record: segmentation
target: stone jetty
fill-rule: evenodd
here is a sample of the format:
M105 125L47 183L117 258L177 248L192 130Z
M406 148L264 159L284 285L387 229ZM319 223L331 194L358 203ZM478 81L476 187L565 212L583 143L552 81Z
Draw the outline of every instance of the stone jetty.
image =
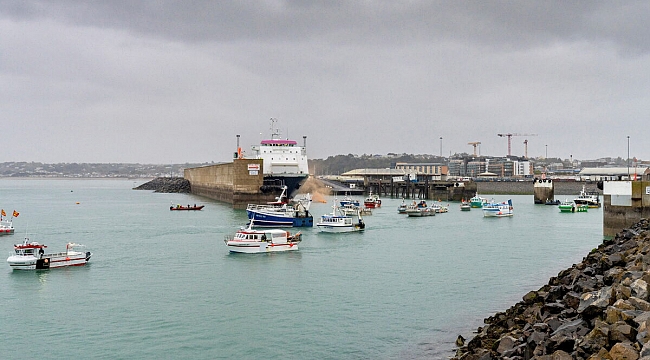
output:
M154 192L165 193L190 193L191 189L190 182L182 177L159 177L132 189L137 190L153 190Z
M650 360L650 221L643 219L636 224L618 233L612 240L606 240L578 263L560 273L537 291L531 291L523 296L522 300L507 310L484 319L485 326L478 328L477 333L471 340L458 343L455 359L466 360L515 359L545 359L549 360L578 359L646 359Z

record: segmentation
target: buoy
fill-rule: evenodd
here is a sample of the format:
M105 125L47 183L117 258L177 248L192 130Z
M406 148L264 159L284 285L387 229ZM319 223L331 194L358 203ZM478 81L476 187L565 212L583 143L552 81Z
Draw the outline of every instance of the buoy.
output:
M80 204L80 202L76 202L76 204Z

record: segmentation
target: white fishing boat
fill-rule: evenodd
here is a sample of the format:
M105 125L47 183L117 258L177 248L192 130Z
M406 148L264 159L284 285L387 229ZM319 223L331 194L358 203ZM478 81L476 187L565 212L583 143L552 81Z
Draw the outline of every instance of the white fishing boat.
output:
M447 206L443 205L440 203L433 203L431 206L432 209L437 213L447 213L448 211L448 204Z
M7 220L6 217L6 213L4 209L0 209L0 236L5 235L10 235L14 234L13 218L18 217L19 213L18 212L14 210L11 217Z
M26 237L23 243L14 245L14 254L7 259L8 264L15 270L37 270L73 266L82 266L87 264L93 254L88 251L77 251L76 248L84 246L76 243L67 243L65 252L53 253L45 253L46 245L35 242L31 242Z
M0 236L5 235L9 235L14 234L14 229L12 221L2 220L0 220Z
M584 184L580 193L573 201L576 205L580 206L581 205L585 205L591 208L599 208L601 205L599 195L597 192L587 192Z
M398 213L402 214L406 214L406 211L408 207L408 203L407 205L404 199L403 199L401 204L398 207Z
M252 221L247 228L243 228L239 230L234 235L225 235L224 242L230 252L243 253L263 253L272 252L291 251L298 250L298 245L301 241L301 232L292 235L290 232L280 229L252 229Z
M497 203L493 201L483 205L482 208L484 217L508 217L513 216L513 209L512 202L510 199L505 202Z
M333 213L322 215L316 225L319 231L329 233L340 233L361 231L365 229L365 224L359 211L354 215L345 215L341 214L336 200L335 199L333 207Z
M423 200L417 203L415 201L410 205L407 206L405 213L410 217L416 217L435 216L436 212L435 210L427 205L426 201Z

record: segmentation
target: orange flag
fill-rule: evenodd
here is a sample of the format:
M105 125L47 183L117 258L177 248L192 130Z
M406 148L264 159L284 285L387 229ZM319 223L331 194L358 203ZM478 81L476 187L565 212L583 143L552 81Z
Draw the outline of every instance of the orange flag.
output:
M18 217L19 215L19 213L18 212L14 210L13 213L13 217Z
M6 213L3 208L0 213L2 216L6 216Z

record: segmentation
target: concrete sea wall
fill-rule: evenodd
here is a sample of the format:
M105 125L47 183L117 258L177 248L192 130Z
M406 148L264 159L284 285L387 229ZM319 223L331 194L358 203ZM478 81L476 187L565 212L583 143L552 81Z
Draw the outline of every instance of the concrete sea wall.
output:
M263 184L263 164L261 159L236 159L231 163L218 164L194 168L189 168L184 170L184 178L190 182L191 186L191 192L194 194L207 197L216 200L232 204L235 209L245 209L248 203L262 203L274 200L276 195L261 192L261 188Z

